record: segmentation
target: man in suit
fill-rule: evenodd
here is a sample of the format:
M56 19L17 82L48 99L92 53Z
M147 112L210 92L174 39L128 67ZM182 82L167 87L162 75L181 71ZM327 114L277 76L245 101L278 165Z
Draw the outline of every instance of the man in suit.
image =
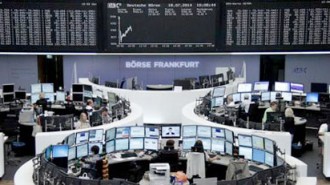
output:
M175 134L172 130L171 126L169 129L168 127L168 132L165 134L170 136L172 135L173 137Z

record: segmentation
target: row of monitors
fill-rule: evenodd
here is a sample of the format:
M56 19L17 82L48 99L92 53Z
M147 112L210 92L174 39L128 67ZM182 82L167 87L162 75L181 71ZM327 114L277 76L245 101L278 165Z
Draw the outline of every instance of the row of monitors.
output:
M268 152L264 150L258 149L256 148L239 146L239 155L244 156L245 159L254 161L260 163L262 163L268 165L272 167L274 166L275 156L273 153Z
M191 149L194 145L197 140L201 140L202 141L204 150L210 151L218 153L223 154L233 155L233 143L225 140L226 139L220 138L211 138L213 139L207 138L201 138L189 137L187 138L183 138L182 141L182 150L185 151L190 151Z
M248 135L238 134L238 145L241 147L250 147L254 149L258 149L267 151L268 152L273 154L275 150L275 148L274 150L275 145L274 141L269 139L254 135Z
M66 93L62 91L57 91L56 93L50 92L44 92L45 97L47 100L47 101L51 102L55 102L55 95L56 97L56 101L61 102L65 102L66 98ZM39 100L39 93L34 93L32 94L31 95L31 104L36 103L37 100Z
M93 89L91 85L79 84L72 84L72 93L82 93L86 91L91 92L93 92Z
M36 93L42 93L40 92L49 93L54 93L54 87L53 83L40 83L36 84L31 84L31 94Z
M74 92L72 95L72 101L77 102L85 102L88 100L86 99L91 99L93 96L92 91L88 92L86 92L80 93ZM111 92L107 92L107 99L110 105L111 103L112 105L117 103L119 98L115 93ZM102 98L99 98L103 96L103 92L101 93L102 95L98 95L96 99L100 99L99 100L100 101L102 101ZM97 100L95 100L97 101L99 101Z

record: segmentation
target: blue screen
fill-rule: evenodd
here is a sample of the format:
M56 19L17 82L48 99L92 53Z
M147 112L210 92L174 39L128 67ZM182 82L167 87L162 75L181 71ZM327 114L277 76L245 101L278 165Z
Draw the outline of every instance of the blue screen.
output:
M265 164L266 164L272 167L274 166L274 155L270 153L266 152L265 153Z
M70 149L69 147L68 154L68 160L72 160L76 158L76 147L71 147Z
M70 134L68 137L67 135L67 140L66 144L70 145L68 146L73 146L75 143L76 137L76 133L74 133Z
M129 146L128 141L128 139L116 139L115 144L115 149L116 151L123 150L128 150Z
M134 138L130 139L129 149L132 150L143 150L144 146L144 139L142 138Z
M245 135L240 135L239 133L238 138L239 147L240 146L245 146L252 147L252 140L251 136Z
M225 136L226 140L232 143L234 143L234 139L233 132L229 130L225 129Z
M207 138L197 138L202 141L204 149L205 150L211 150L211 139Z
M271 153L274 153L274 142L272 140L265 138L264 140L265 144L264 142L265 146L265 150Z
M157 127L145 127L145 137L148 137L159 138L159 128Z
M191 150L191 147L194 146L195 142L196 142L196 138L183 138L183 150Z
M103 141L103 129L99 129L95 130L90 130L89 133L89 140L90 142L99 141Z
M262 150L257 149L253 149L253 158L252 160L257 162L264 163L265 163L265 152Z
M106 131L106 136L105 137L106 141L111 140L115 138L115 128L113 128Z
M144 133L145 130L144 127L131 127L130 130L130 136L133 137L144 137L145 134Z
M114 140L111 140L107 142L106 145L106 153L110 153L115 151L115 145L114 147L115 143Z
M314 103L318 102L318 93L307 93L306 96L306 102Z
M196 126L194 125L190 125L188 126L183 126L183 137L191 137L196 136Z
M69 149L68 145L54 145L52 149L52 156L53 158L66 157L68 156L68 149Z
M76 144L80 144L83 143L88 142L89 136L89 131L83 131L85 132L80 132L76 133Z
M116 138L128 138L130 133L130 128L128 127L122 127L120 128L116 128Z
M231 155L233 155L233 144L231 142L227 142L226 140L225 145L226 154Z
M212 141L211 150L216 152L225 153L225 140L223 139L212 139Z
M252 148L248 147L241 147L240 145L239 150L239 155L243 155L245 159L250 160L252 160Z
M82 145L77 146L77 150L76 152L77 158L82 158L80 157L88 156L88 145L87 143Z
M225 136L225 130L220 128L212 128L212 137L215 138L224 138Z

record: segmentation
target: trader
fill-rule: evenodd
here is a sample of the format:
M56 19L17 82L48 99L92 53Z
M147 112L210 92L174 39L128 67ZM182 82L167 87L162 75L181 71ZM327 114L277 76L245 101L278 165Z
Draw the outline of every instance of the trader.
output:
M263 124L266 123L267 119L267 113L270 112L276 112L277 110L277 102L274 101L270 103L270 107L266 109L263 115L262 122Z

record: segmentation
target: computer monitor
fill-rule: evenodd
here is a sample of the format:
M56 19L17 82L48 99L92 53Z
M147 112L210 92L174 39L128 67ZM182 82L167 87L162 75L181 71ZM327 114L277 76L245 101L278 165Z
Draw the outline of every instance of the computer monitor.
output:
M158 150L159 142L157 138L145 138L144 141L144 149L147 150L157 151Z
M3 84L2 87L2 93L14 93L14 84Z
M197 136L200 137L206 137L210 138L211 136L211 127L207 126L198 126L197 131Z
M117 101L116 94L112 92L109 92L107 93L108 97L108 101L110 105L113 105L117 103Z
M77 148L76 153L77 158L81 158L87 156L88 156L89 148L88 149L88 145L86 142L85 144L79 145L75 148Z
M92 142L103 141L103 129L97 129L93 130L89 130L89 142Z
M26 98L26 92L24 91L15 91L15 99L21 100L25 100Z
M211 147L211 151L220 152L218 153L224 154L225 152L225 140L223 139L217 139L213 138L212 141Z
M244 92L251 92L252 90L252 83L241 83L237 85L239 86L238 87L237 92L241 93Z
M130 137L132 138L145 137L145 128L140 126L141 127L136 126L138 127L131 127L130 130Z
M66 138L65 144L70 145L68 146L73 146L75 144L76 140L76 133L73 133L68 136Z
M31 84L31 94L35 93L39 93L38 94L42 92L41 86L40 82L39 84Z
M116 128L116 138L128 138L130 133L130 128L128 127L118 127L120 128Z
M282 94L280 92L276 92L272 91L271 93L270 91L270 101L277 101L276 96L277 98L277 94Z
M195 137L190 137L192 138L183 138L182 145L182 149L185 151L191 150L191 147L195 145L196 139Z
M144 148L144 138L131 138L129 144L129 149L132 150L143 150Z
M328 84L326 83L311 83L311 92L323 93L327 93L328 91Z
M76 144L78 145L83 143L87 143L89 138L89 131L83 131L81 132L77 132L76 135Z
M256 162L263 163L265 163L265 151L259 149L253 148L252 160Z
M224 105L224 97L213 97L212 99L211 106L212 108L216 107L220 107Z
M264 138L264 140L265 150L268 151L268 152L273 154L274 152L274 141L271 140L267 138Z
M217 128L213 127L212 130L212 137L215 138L225 138L225 129L219 128Z
M261 101L270 101L270 92L262 92L261 95Z
M31 104L37 103L36 102L39 98L39 94L31 94Z
M97 107L101 107L102 105L102 98L100 97L96 97L94 100L94 106Z
M252 160L252 148L248 147L239 146L239 155L244 156L244 158L248 160Z
M116 139L115 142L115 150L117 151L128 150L129 148L129 140L127 139Z
M103 152L103 146L102 142L90 142L92 143L88 143L88 148L89 148L88 152L89 150L89 155L93 154L92 153L91 148L94 146L98 146L99 148L99 153L97 154L102 154Z
M262 149L264 149L264 138L259 136L252 135L252 144L253 148Z
M225 130L225 137L226 141L230 141L228 142L234 143L234 135L233 131L226 129Z
M330 97L328 93L319 93L318 102L323 103L329 103L330 101Z
M290 83L288 82L275 82L275 86L274 90L277 91L290 92Z
M234 102L240 102L241 100L241 94L239 93L234 93L233 95L232 93L233 101Z
M80 103L84 102L84 99L83 94L72 94L72 101L75 102L82 102Z
M241 93L241 101L245 101L246 100L251 101L252 97L252 94L250 93Z
M213 88L212 97L218 97L226 95L225 94L225 90L227 89L223 86L218 86L220 87L215 87Z
M238 134L238 142L239 146L243 146L252 147L252 137L250 135L246 135Z
M271 123L280 123L282 119L283 121L285 117L284 115L284 112L267 112L267 118L266 122Z
M52 93L46 92L48 93L44 93L45 97L46 98L48 102L54 102L55 101L54 94L55 93L50 92Z
M180 138L181 136L181 125L163 125L162 127L161 125L162 134L162 138Z
M57 91L56 94L56 101L60 102L64 102L66 98L66 93L62 91Z
M198 138L198 140L201 140L203 144L204 150L211 150L211 139L209 138Z
M4 104L8 104L14 101L14 94L3 94L3 102Z
M113 140L109 140L111 141L107 141L106 144L106 153L110 153L115 151L115 141Z
M272 167L274 166L274 154L266 152L265 153L265 162L264 163L269 166Z
M226 141L225 144L225 153L229 155L233 155L233 143L229 142Z
M68 149L69 149L68 145L53 145L52 148L52 158L56 158L67 157L68 155Z
M83 91L83 85L81 84L72 84L72 92L75 93L77 92L82 93Z
M299 83L291 83L290 86L291 92L296 93L304 93L304 85Z
M254 91L268 91L269 87L269 82L267 81L258 81L260 82L255 82L254 85L254 89L253 87Z
M49 93L53 93L54 91L54 87L53 83L44 83L40 84L42 85L42 92Z
M106 130L105 137L105 141L107 141L111 140L115 138L115 130L116 132L115 128L111 128L111 129Z
M292 100L292 93L290 92L282 92L281 95L284 101L291 102Z
M46 148L44 153L45 157L46 160L50 160L52 152L52 146L50 146Z
M195 125L186 125L188 126L183 126L183 132L182 136L185 137L192 137L196 136L197 132L196 129L197 131L197 126Z
M70 147L68 151L68 160L71 160L76 159L76 147L74 146L75 147Z
M147 126L145 128L145 137L159 138L159 128L155 126L156 127L149 126L151 127Z
M317 93L312 92L314 93L307 93L306 96L306 102L309 103L317 103L319 98L318 97L319 94Z

